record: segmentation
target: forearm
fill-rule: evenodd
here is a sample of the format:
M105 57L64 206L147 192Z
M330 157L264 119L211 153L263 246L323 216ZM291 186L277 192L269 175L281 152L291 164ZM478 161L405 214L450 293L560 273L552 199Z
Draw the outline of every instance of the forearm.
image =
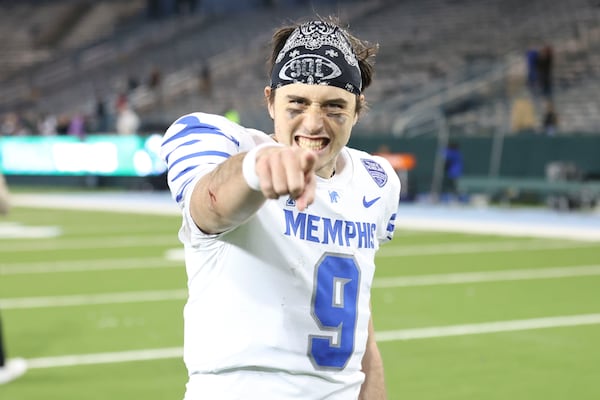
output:
M386 400L387 398L385 386L383 361L376 342L375 339L372 321L369 322L369 334L366 351L362 361L362 368L365 375L365 381L363 382L359 396L359 400Z
M206 233L219 233L238 225L242 223L260 208L265 200L264 195L260 192L251 189L243 178L242 171L242 163L246 152L231 157L201 179L196 185L192 194L190 206L190 212L197 226Z

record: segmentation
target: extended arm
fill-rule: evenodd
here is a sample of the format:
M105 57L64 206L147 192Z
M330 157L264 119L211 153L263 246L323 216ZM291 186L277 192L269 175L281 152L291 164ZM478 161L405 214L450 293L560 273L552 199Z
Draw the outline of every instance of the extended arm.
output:
M366 351L362 361L362 368L365 375L365 380L362 385L359 397L359 400L383 400L387 399L384 378L384 372L383 361L376 342L372 318L369 320L369 328Z
M259 151L256 155L255 171L260 183L260 191L255 191L249 187L242 173L242 166L243 160L247 153L243 153L232 156L198 181L193 190L190 206L191 215L198 227L206 233L219 233L238 225L242 223L258 210L267 198L275 199L283 195L289 195L296 199L299 209L303 209L313 201L316 183L314 171L316 156L311 152L297 148L285 147L267 147Z

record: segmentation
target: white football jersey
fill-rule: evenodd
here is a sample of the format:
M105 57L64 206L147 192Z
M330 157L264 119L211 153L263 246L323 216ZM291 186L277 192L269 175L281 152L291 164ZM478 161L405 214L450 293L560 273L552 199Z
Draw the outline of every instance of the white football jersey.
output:
M316 201L301 213L288 196L268 201L245 223L227 232L216 235L205 234L196 227L189 213L189 203L193 186L198 179L233 154L248 151L258 143L272 140L267 134L246 129L219 116L195 113L180 118L166 131L161 154L169 166L168 178L172 195L182 208L183 222L179 236L184 245L188 280L189 298L185 307L184 360L190 376L185 399L357 399L364 377L361 366L368 334L370 291L375 269L374 256L380 244L392 238L400 191L399 179L387 160L345 147L341 153L343 167L330 179L317 178Z

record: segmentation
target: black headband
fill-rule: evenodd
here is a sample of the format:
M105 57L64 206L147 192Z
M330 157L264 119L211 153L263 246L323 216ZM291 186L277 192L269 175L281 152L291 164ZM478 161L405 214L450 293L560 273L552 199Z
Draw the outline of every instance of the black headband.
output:
M357 95L361 93L362 81L358 62L347 37L339 27L322 21L312 21L301 25L292 32L276 59L272 70L270 87L274 89L292 83L299 83L325 85L329 85L341 88Z

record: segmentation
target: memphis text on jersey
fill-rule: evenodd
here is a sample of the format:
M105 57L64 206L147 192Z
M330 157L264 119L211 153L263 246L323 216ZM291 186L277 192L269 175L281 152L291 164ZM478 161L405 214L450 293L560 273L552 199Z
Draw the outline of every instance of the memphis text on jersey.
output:
M296 214L291 210L284 209L286 228L284 234L304 240L323 244L336 243L341 246L372 249L376 247L374 242L376 229L376 223L333 219L301 212Z

